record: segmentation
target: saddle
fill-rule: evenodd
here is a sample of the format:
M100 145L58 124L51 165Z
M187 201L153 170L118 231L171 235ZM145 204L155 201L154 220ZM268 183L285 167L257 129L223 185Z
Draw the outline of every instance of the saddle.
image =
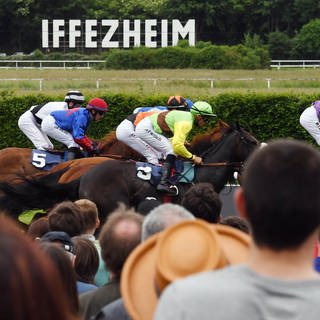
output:
M193 164L189 161L178 160L175 161L174 169L173 167L171 174L170 183L174 185L178 183L192 183L194 179L194 169ZM145 162L136 162L137 177L143 180L148 181L155 187L159 184L161 178L162 170L161 166Z
M31 157L30 159L30 163L38 169L49 170L60 163L63 162L67 161L67 152L69 151L61 151L55 150L51 151L45 150L32 149Z

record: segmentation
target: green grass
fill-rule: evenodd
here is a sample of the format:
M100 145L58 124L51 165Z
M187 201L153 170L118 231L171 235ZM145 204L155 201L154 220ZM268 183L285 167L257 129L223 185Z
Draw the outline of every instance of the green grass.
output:
M275 69L265 70L215 70L181 69L168 70L164 69L150 70L57 70L47 69L43 70L33 69L0 69L0 79L24 79L17 81L0 80L0 90L12 90L17 94L22 94L30 92L39 92L39 80L24 80L28 79L42 79L42 92L50 94L55 93L62 93L72 88L82 90L84 94L95 90L97 94L101 92L120 93L134 93L143 95L156 94L177 94L195 96L213 95L226 92L259 93L318 93L320 85L320 75L317 69L286 69L279 70ZM267 79L271 79L269 90Z

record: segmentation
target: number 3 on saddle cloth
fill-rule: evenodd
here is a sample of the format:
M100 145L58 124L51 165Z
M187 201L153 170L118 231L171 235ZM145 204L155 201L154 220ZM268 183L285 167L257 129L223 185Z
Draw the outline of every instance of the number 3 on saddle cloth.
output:
M48 170L52 169L53 167L62 162L68 161L67 160L67 151L46 151L42 150L32 149L31 157L30 162L32 165L39 169Z
M191 183L194 178L194 170L193 163L189 161L176 160L174 167L171 174L170 183L174 185L179 182L180 183ZM153 186L157 186L159 183L161 178L162 168L161 166L155 165L149 163L143 162L136 162L137 176L138 177L143 180L149 181Z

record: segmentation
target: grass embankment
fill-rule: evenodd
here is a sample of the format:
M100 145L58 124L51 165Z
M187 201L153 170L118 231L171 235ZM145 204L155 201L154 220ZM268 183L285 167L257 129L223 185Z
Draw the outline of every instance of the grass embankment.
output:
M302 69L238 70L217 70L179 69L167 70L163 69L151 70L79 70L71 69L67 70L37 69L0 69L0 90L12 90L17 94L22 94L39 92L41 87L43 94L62 93L72 88L80 90L85 94L94 91L98 94L102 92L119 93L134 93L143 95L156 94L179 94L193 97L218 94L228 92L255 93L318 93L320 85L320 75L318 69L306 69ZM19 80L2 80L4 79L21 79Z

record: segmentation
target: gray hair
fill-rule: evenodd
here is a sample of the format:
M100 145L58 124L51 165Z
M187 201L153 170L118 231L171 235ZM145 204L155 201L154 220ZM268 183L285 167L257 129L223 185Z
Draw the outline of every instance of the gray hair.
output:
M183 207L177 204L165 203L167 204L162 204L151 210L149 214L145 218L142 225L142 229L141 240L143 241L155 234L163 230L172 225L184 220L191 220L195 219L194 215L187 210Z

